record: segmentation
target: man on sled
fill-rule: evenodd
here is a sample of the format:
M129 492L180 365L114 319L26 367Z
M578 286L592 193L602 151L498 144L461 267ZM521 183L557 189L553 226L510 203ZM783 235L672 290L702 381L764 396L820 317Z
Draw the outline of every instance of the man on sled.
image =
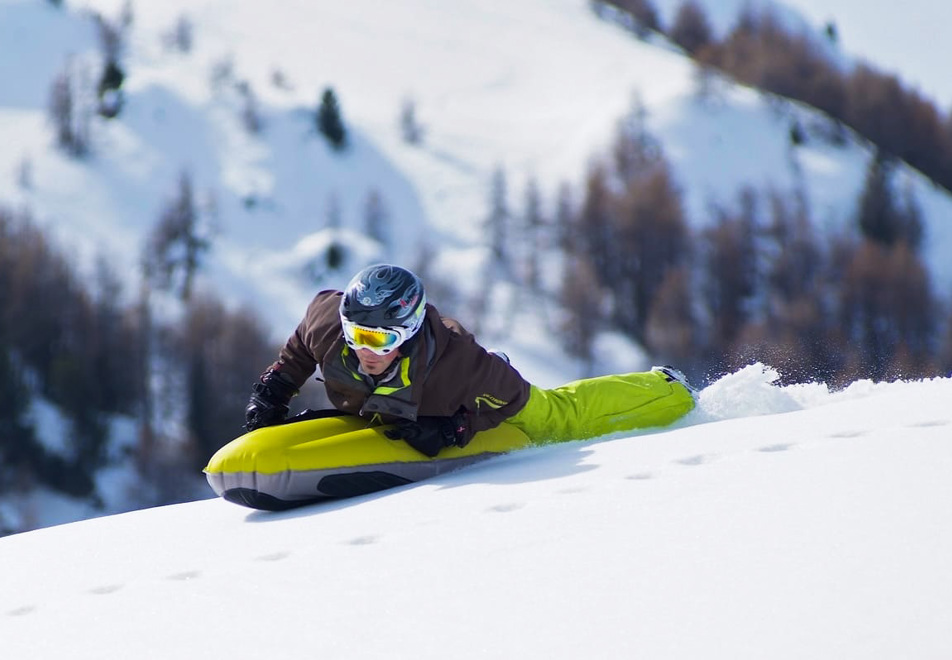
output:
M246 409L247 431L284 422L290 400L319 366L329 399L338 411L366 419L368 425L392 425L384 433L393 440L401 440L431 458L447 447L465 447L475 434L505 422L522 430L536 444L582 439L614 432L671 424L695 406L695 393L679 370L655 366L651 371L582 379L548 390L528 383L503 355L485 350L457 321L443 316L426 299L423 283L409 270L393 265L374 265L360 271L343 291L323 290L312 300L301 323L281 350L279 357L258 379Z

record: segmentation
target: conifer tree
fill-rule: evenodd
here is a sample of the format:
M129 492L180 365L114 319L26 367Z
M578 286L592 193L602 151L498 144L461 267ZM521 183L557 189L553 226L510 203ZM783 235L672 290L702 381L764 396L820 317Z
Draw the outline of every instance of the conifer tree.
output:
M490 188L490 212L486 218L485 225L494 264L494 269L501 274L509 274L511 269L509 243L509 225L511 217L508 201L508 186L506 173L502 166L498 166L493 173Z
M334 150L341 151L347 146L347 132L344 124L338 99L333 89L329 87L323 91L316 117L317 127L320 133L325 136Z
M99 113L106 118L114 118L119 114L123 102L121 88L125 78L125 73L120 64L120 59L124 45L123 40L124 35L121 22L114 24L101 16L97 16L97 27L104 64L97 86L97 94L99 106Z

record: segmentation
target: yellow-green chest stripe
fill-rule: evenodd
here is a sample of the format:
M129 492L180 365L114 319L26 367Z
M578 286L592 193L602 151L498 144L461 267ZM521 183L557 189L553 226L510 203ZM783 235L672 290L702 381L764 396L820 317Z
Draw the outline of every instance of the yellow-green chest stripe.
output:
M374 389L374 394L389 395L410 386L411 382L409 377L410 361L410 357L402 357L399 366L399 370L398 374L400 379L400 386L379 386Z

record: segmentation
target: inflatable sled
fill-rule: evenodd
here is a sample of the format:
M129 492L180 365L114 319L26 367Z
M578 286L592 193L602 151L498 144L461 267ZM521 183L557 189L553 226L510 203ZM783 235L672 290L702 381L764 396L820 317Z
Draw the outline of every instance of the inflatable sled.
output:
M383 432L387 427L367 427L367 420L354 416L323 416L319 413L304 413L284 424L256 429L234 440L217 451L204 469L208 482L214 491L228 501L262 510L282 510L332 498L347 497L365 494L434 477L529 445L529 439L521 430L507 424L477 434L465 448L450 447L442 450L436 458L428 458L402 441L388 439Z

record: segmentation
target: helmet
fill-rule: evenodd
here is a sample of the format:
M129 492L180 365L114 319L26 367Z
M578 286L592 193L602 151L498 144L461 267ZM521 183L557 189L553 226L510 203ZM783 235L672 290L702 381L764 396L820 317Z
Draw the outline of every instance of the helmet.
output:
M413 336L422 325L425 315L426 298L422 282L414 273L398 266L383 264L368 267L357 273L344 290L339 309L342 322L370 327L401 329L407 339Z

